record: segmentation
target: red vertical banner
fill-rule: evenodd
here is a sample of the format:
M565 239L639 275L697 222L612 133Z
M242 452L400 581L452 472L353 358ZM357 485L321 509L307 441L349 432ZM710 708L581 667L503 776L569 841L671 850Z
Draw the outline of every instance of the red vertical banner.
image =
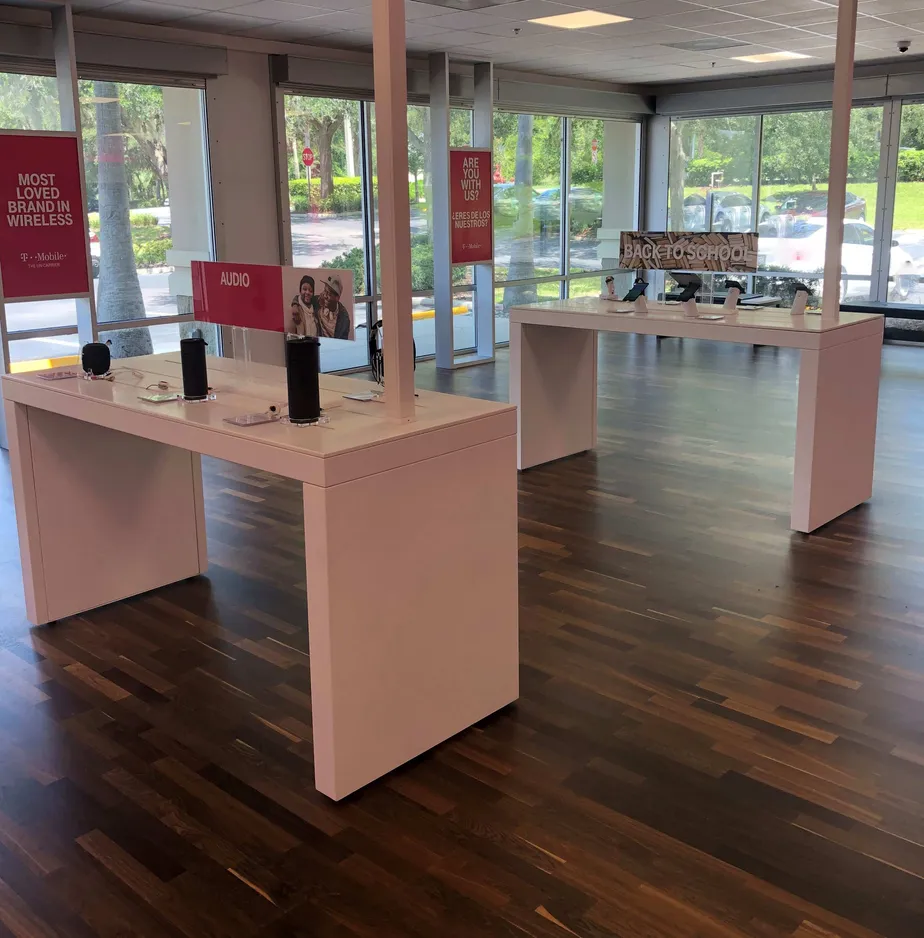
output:
M450 207L451 261L453 265L493 262L493 225L492 150L486 149L459 148L450 150L449 178L450 184Z
M50 134L0 134L0 268L4 297L8 300L44 296L71 296L89 293L87 253L87 220L83 215L77 138L73 136Z

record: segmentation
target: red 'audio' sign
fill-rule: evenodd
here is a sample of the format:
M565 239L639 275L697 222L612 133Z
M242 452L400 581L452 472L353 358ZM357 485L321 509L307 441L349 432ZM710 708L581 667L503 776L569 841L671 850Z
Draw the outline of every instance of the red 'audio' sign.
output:
M1 134L0 139L0 272L5 299L20 299L42 296L72 296L89 292L87 252L87 219L83 216L77 142L74 136L31 134Z
M492 154L490 149L481 150L466 148L450 150L450 208L451 264L468 264L493 261L493 229Z

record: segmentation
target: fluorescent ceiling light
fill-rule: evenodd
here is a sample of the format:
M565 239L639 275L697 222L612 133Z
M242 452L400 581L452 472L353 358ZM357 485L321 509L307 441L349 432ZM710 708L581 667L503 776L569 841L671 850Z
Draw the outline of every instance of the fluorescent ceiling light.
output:
M811 58L806 54L788 51L777 51L751 55L733 57L735 60L752 63L768 63L787 60Z
M578 29L631 21L630 17L614 15L592 10L584 10L571 13L538 18L529 20L532 23L566 29Z

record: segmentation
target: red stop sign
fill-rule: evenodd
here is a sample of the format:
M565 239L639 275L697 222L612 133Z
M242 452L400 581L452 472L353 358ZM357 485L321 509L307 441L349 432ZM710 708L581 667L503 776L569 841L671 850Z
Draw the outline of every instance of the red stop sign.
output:
M314 156L313 152L311 148L306 146L302 151L302 161L305 166L310 167L314 164Z

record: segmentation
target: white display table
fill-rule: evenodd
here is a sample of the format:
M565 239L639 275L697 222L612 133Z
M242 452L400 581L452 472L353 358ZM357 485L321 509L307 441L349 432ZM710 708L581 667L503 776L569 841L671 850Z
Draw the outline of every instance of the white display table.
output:
M277 422L243 429L224 423L223 417L261 411L286 401L284 369L210 358L209 379L219 398L206 403L147 404L138 399L146 386L165 379L174 391L181 386L179 356L166 354L116 362L113 383L75 378L50 382L34 375L4 376L3 385L28 616L36 625L59 619L205 572L207 556L200 453L303 482L313 733L317 789L337 800L513 701L518 695L517 506L514 407L421 390L415 422L389 422L382 403L345 401L342 394L374 388L366 381L322 375L322 406L332 417L328 426L298 427Z
M597 333L601 331L631 333L794 348L801 350L791 525L795 531L810 532L870 498L872 489L883 320L882 316L841 313L838 323L823 323L819 315L792 316L788 309L743 309L718 321L684 315L679 305L650 303L648 313L635 313L628 304L586 298L513 307L510 311L510 400L518 406L518 467L523 469L595 448L597 421ZM702 305L700 316L724 316L722 307Z

